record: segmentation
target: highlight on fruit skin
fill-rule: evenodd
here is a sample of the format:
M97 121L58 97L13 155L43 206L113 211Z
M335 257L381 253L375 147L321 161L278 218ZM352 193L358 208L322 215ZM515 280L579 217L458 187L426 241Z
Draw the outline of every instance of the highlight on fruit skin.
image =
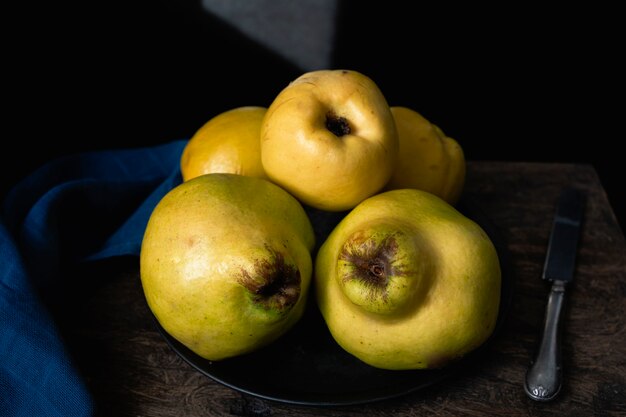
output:
M445 135L439 127L431 123L419 113L409 108L400 106L392 106L391 109L399 136L399 154L390 180L384 190L412 188L429 192L445 200L451 204L456 204L460 198L465 183L466 165L464 153L462 148L457 141Z
M198 176L211 173L229 173L261 178L267 178L261 162L260 149L260 132L262 120L268 110L264 107L252 106L242 106L223 112L211 118L194 134L185 147L181 156L180 167L183 180L187 181Z
M297 200L275 184L263 179L233 174L206 174L182 183L165 195L155 208L146 227L140 254L140 277L148 306L165 331L199 356L214 361L249 353L273 342L297 323L304 312L312 274L311 252L315 242L313 228L303 208Z
M501 279L499 259L493 243L481 227L439 197L421 190L403 189L381 193L367 199L354 208L334 229L320 248L315 261L315 292L318 306L333 337L343 349L371 366L393 370L439 368L452 363L483 344L494 330L499 310Z

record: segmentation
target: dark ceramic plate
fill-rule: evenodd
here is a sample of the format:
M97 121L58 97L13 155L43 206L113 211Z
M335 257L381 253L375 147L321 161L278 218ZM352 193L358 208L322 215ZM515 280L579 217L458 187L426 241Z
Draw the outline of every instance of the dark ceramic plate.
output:
M508 265L508 256L495 228L473 203L466 200L459 205L459 210L479 224L491 238L498 252L502 269L502 282L500 310L495 330L490 339L478 349L455 363L445 368L434 370L390 371L371 367L345 352L332 338L313 299L309 300L308 308L300 322L289 332L271 345L253 353L217 362L205 360L188 349L171 336L157 323L159 331L174 351L197 370L216 381L236 390L265 399L294 404L322 406L362 404L401 396L435 384L452 375L456 371L472 362L497 335L506 315L513 293L513 281ZM308 210L320 243L342 215L330 215Z

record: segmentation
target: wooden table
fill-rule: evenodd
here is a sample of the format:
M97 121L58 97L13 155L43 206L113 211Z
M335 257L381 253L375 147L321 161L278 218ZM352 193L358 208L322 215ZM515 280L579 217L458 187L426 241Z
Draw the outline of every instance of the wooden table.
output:
M158 333L143 297L136 258L126 258L82 266L68 276L65 300L54 310L63 335L95 398L100 416L339 416L362 415L399 417L424 415L449 416L523 416L527 415L614 416L626 414L626 302L626 243L594 169L588 165L490 162L470 162L465 194L476 201L499 230L509 252L515 281L514 296L506 321L497 336L475 363L437 385L397 398L367 405L326 408L287 405L245 395L212 381L178 357ZM568 294L562 338L564 386L560 396L551 403L539 403L528 399L523 390L524 376L538 343L549 288L540 279L556 201L562 186L574 185L588 193L585 224L581 238L576 279Z

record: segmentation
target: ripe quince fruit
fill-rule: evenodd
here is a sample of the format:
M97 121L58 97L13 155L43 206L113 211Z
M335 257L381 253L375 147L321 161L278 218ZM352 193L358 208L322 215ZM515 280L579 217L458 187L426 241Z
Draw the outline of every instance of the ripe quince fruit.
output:
M494 245L482 228L443 200L428 192L412 189L387 191L366 199L350 212L333 230L318 252L315 267L315 288L319 308L333 337L343 349L372 366L389 370L423 369L442 367L462 357L482 344L493 333L499 310L501 278L500 264Z
M260 154L260 130L262 121L267 109L263 107L251 106L245 106L232 109L219 114L208 121L195 133L184 148L181 158L181 173L184 181L209 173L229 173L262 178L267 178L263 169Z
M431 123L419 113L407 107L395 106L391 108L399 136L399 153L391 179L384 190L412 188L430 192L452 204L458 202L464 186L466 167L463 149L456 140L446 136L439 127Z
M284 188L305 204L325 211L340 211L352 208L366 198L380 191L388 181L397 158L398 138L393 118L386 100L379 88L370 78L356 71L340 70L319 70L303 74L281 91L271 104L263 121L261 132L261 155L263 167L271 180Z
M233 174L206 174L182 183L164 196L152 213L145 231L140 254L140 273L143 290L149 307L163 328L172 336L198 355L209 360L219 360L251 352L272 342L293 326L303 314L312 273L311 251L314 245L314 231L301 204L284 190L266 180Z

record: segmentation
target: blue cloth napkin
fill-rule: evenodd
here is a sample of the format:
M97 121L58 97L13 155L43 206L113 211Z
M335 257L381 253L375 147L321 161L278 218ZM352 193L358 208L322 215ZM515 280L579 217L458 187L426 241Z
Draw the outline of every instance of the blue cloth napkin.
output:
M0 219L0 416L88 416L94 413L94 404L89 392L66 349L50 315L42 303L40 294L53 289L61 266L73 263L123 255L138 255L145 227L153 208L168 191L181 182L179 166L180 156L187 141L182 140L148 148L84 153L58 159L47 164L19 183L7 194Z

